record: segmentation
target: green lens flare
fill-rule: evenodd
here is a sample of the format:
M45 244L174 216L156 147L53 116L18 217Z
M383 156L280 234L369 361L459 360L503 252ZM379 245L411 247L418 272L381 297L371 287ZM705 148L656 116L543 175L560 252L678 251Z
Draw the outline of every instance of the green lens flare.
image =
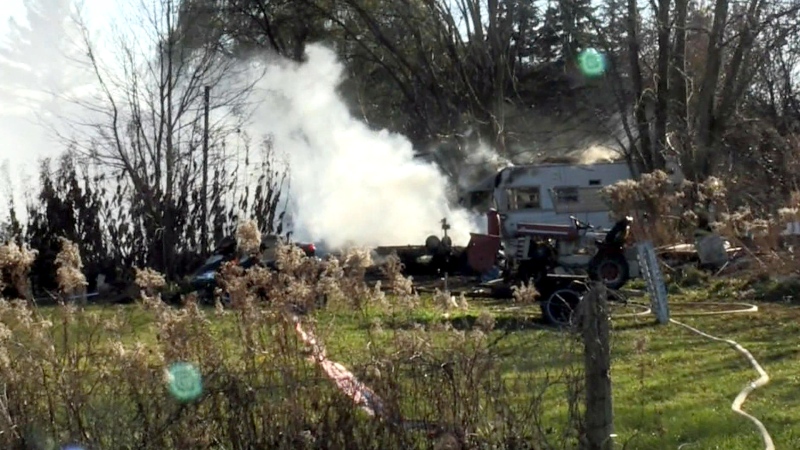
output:
M588 77L596 77L604 74L606 67L606 60L604 55L593 48L589 48L581 52L578 56L578 64L583 74Z
M187 402L197 399L202 393L202 376L199 370L193 365L189 363L179 362L170 366L167 376L168 380L168 389L173 396L180 401Z

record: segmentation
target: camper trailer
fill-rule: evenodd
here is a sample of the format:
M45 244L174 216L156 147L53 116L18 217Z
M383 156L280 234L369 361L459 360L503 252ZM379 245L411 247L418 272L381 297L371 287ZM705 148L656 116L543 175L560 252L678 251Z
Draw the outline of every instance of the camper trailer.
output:
M634 176L626 162L584 165L570 164L547 164L506 167L469 190L467 200L470 207L486 210L494 207L504 218L504 227L514 227L519 222L531 222L547 224L569 224L571 216L600 228L609 229L613 224L608 207L601 198L600 192L602 188L622 180L630 179Z
M573 269L586 268L600 276L608 286L617 289L629 278L639 275L635 252L625 246L632 218L613 218L601 195L601 189L618 182L635 178L626 162L587 165L573 164L548 164L506 167L468 193L471 207L488 210L487 234L473 234L468 249L468 258L473 269L481 273L496 264L496 254L502 243L509 266L507 271L524 280L539 277L557 267ZM680 182L682 174L676 163L669 161L667 169L674 182Z

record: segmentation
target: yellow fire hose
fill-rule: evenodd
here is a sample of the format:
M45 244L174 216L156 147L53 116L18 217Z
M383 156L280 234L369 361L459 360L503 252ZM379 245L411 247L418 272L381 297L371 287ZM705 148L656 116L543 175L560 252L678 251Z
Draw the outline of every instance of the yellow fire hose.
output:
M674 319L670 318L670 322L680 326L710 340L727 343L746 358L755 371L759 374L759 378L747 384L734 399L731 408L734 412L748 419L756 426L760 433L765 446L765 450L776 450L773 441L763 422L741 409L749 394L758 388L765 386L770 379L768 374L748 350L735 341L714 336ZM752 304L741 303L704 302L695 306L709 306L740 307L736 309L727 309L719 311L702 311L678 313L670 313L671 317L693 317L758 312L758 307ZM641 303L628 302L633 305L646 307L646 311L636 313L611 315L612 318L635 317L646 315L651 313L650 307ZM679 449L687 445L683 443Z

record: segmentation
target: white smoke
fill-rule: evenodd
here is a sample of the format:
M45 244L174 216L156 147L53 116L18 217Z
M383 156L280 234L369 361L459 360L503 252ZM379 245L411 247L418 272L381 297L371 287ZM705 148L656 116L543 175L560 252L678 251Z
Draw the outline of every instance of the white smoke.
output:
M88 89L92 88L93 75L85 65L86 58L79 26L74 20L79 9L74 0L30 0L17 3L18 10L8 9L0 11L0 20L8 21L5 28L0 27L0 134L2 138L0 149L0 164L5 165L8 176L4 176L0 190L0 223L7 218L9 201L14 201L18 220L26 222L25 203L38 193L39 162L43 158L57 158L66 147L54 134L65 131L63 117L75 117L83 112L72 100L86 97ZM103 12L113 2L96 2L93 7L104 5ZM7 19L2 13L11 14Z
M619 160L622 155L619 151L604 145L594 144L580 151L577 156L578 162L581 164L592 164L613 162Z
M371 129L351 115L337 88L342 79L343 68L332 51L320 45L309 45L306 62L270 61L265 74L256 85L257 106L248 134L270 136L275 149L286 157L290 166L289 207L293 222L295 238L324 242L329 248L340 248L352 245L365 246L421 244L429 234L441 235L440 219L446 218L452 227L449 233L456 245L467 245L470 232L478 228L470 213L449 206L447 179L435 165L415 159L411 143L402 135Z
M449 207L447 179L434 164L414 159L412 145L404 136L383 131L374 131L350 115L347 106L337 91L344 70L332 51L320 45L310 45L307 50L307 62L299 64L273 58L259 60L251 74L255 77L267 74L256 83L253 102L257 105L246 133L255 138L269 136L274 149L289 162L288 212L291 216L294 238L324 243L328 248L339 248L351 245L364 246L422 244L429 234L442 235L440 220L446 218L451 225L449 232L456 245L467 245L470 232L482 228L469 212ZM35 175L38 158L59 155L65 148L64 144L53 139L29 107L1 114L5 142L0 161L9 161L12 173L26 175L15 177L3 191L4 197L13 196L19 205L23 203L22 192L37 192ZM48 60L36 73L42 77L35 82L41 87L46 84L44 99L51 100L53 90L66 91L67 87L50 86L53 77L58 77L63 64L52 68L52 59L30 58L32 62ZM62 94L59 102L35 105L37 110L47 110L50 127L66 114L65 107L75 107ZM32 69L15 76L13 85L5 76L5 94L13 93L17 98L31 85L16 85L29 80ZM100 55L111 74L121 71L113 54ZM43 50L66 33L60 31L35 44ZM68 96L87 102L92 93L76 94ZM72 121L91 121L83 118L87 111L80 111L80 118ZM80 81L93 80L92 74L84 74ZM3 199L0 210L5 209L7 199ZM227 87L215 86L211 93ZM52 22L65 19L57 15ZM26 178L30 186L21 186ZM66 5L70 0L56 0ZM119 36L127 40L128 33Z
M459 172L459 185L463 188L469 188L471 184L480 181L485 177L493 174L505 167L514 166L510 160L500 155L495 149L484 143L480 142L472 148L467 151L466 159Z

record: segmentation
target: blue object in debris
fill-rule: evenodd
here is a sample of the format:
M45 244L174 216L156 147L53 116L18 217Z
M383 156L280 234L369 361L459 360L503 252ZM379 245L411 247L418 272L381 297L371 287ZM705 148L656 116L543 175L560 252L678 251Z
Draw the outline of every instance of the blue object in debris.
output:
M500 276L500 271L499 267L495 266L494 265L491 269L481 274L481 281L484 282L488 282L499 278Z

